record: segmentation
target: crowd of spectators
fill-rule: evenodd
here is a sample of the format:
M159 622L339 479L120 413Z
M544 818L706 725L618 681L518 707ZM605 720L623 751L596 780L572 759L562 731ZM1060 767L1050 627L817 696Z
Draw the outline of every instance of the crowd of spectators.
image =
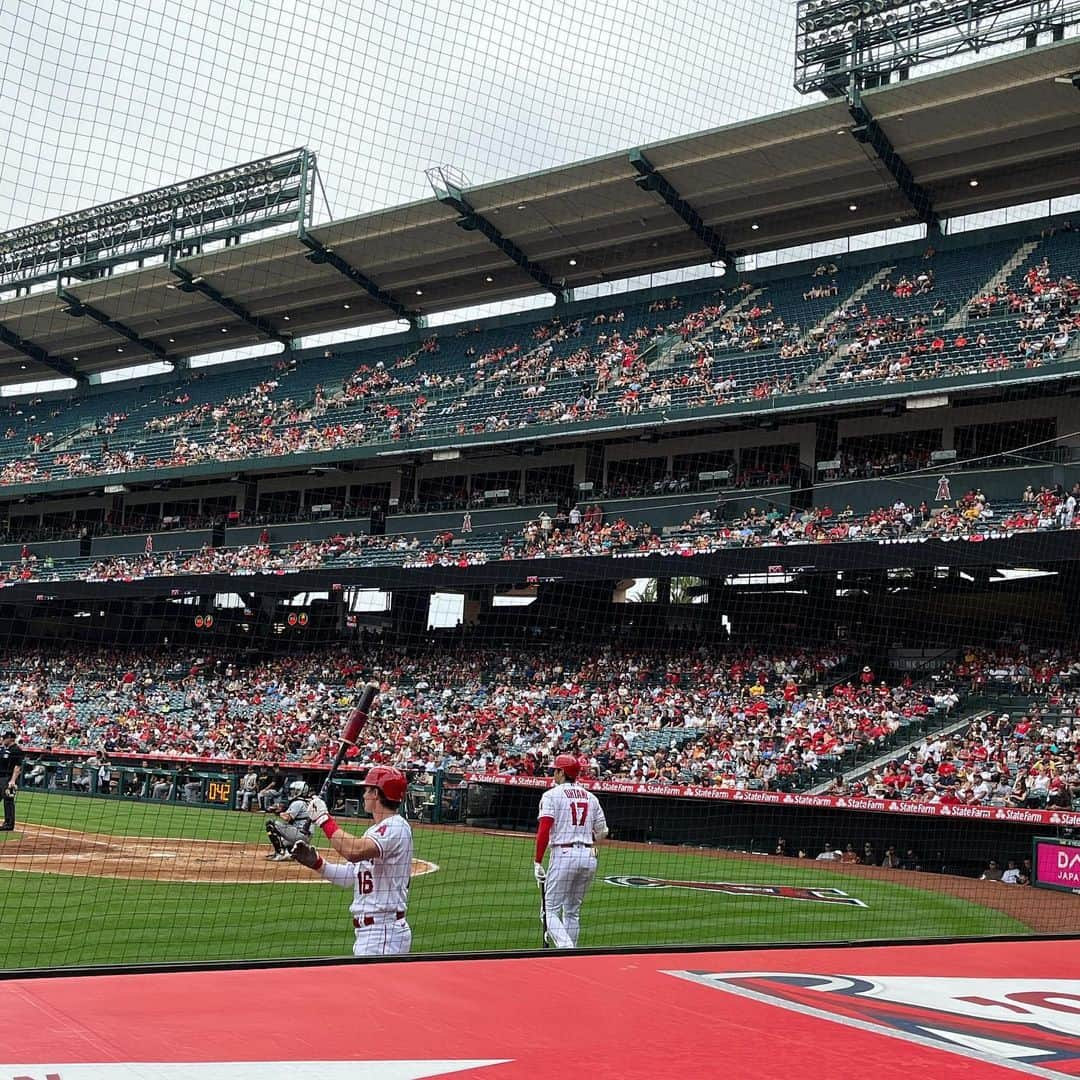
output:
M1006 712L976 714L965 729L928 736L905 753L851 782L836 780L828 792L953 805L987 805L1038 808L1071 808L1080 798L1080 649L1015 647L994 649L966 648L952 667L949 680L972 691L1005 690L1015 694L1018 702Z
M384 647L366 650L362 661L343 651L246 660L153 650L14 655L5 659L0 687L0 710L18 724L25 748L94 750L107 755L126 753L323 763L335 752L341 717L363 681L374 678L382 686L377 713L356 746L357 763L391 763L412 769L532 774L559 748L579 754L591 777L787 789L812 780L823 756L886 740L905 718L924 714L930 707L953 708L958 698L946 687L931 691L906 679L889 686L868 672L834 683L848 657L832 649L781 650L685 648L646 652L569 646L515 650L406 651Z
M721 289L687 311L682 300L653 301L645 321L629 320L623 310L551 320L532 329L521 340L466 348L464 356L439 364L445 342L433 335L402 356L360 363L336 388L318 386L289 397L289 364L238 394L216 401L192 403L187 389L171 390L163 408L141 424L147 443L121 433L122 446L110 446L110 437L133 421L123 412L110 413L77 433L62 452L49 452L55 441L47 423L60 412L9 426L15 438L27 429L28 454L0 464L0 485L341 449L376 440L396 441L434 432L465 435L680 407L698 407L767 399L803 388L825 391L828 385L874 381L894 382L1015 367L1036 367L1062 354L1080 327L1080 285L1069 274L1054 275L1046 260L970 302L970 319L1002 316L1014 323L1018 339L1003 349L992 327L964 326L945 332L946 307L936 296L933 267L879 284L895 307L877 312L872 298L845 305L819 333L810 334L760 299L743 311L737 304L751 287L745 283L730 297ZM765 353L790 362L815 351L841 362L827 377L804 384L796 364L740 373L724 359L732 353ZM828 267L805 291L808 301L836 292ZM675 336L683 343L653 367L661 352L650 346ZM910 312L894 310L898 300L913 307Z
M1019 506L999 512L980 489L972 489L943 505L909 505L902 500L858 514L849 505L838 510L828 505L801 510L743 505L724 518L724 501L695 511L679 525L657 528L647 521L632 522L624 515L608 517L599 503L572 506L528 520L519 533L483 538L473 532L469 514L458 532L447 530L424 535L341 533L319 540L301 540L274 546L265 528L258 542L237 547L204 546L197 551L154 551L151 539L142 553L118 555L68 567L48 554L40 559L30 544L24 544L19 558L0 571L0 583L12 584L62 580L108 581L207 573L282 574L338 565L396 564L409 568L478 566L490 561L613 555L676 555L686 557L732 548L908 539L920 537L977 541L1028 532L1077 527L1080 484L1068 491L1058 488L1027 489Z
M974 298L968 309L969 320L996 317L1007 319L1016 342L1003 342L991 327L961 326L946 330L947 309L943 301L921 304L909 313L892 310L877 312L866 300L843 308L825 330L820 347L840 361L830 377L839 385L878 382L894 383L952 375L973 374L1018 368L1037 368L1062 356L1080 327L1080 284L1068 273L1054 277L1047 259L1028 269L1019 283L1001 282L992 292ZM915 304L934 289L933 270L924 270L912 279L884 280L879 288ZM819 381L814 387L824 392L828 383Z
M614 407L624 414L642 410L648 369L642 353L656 337L675 333L690 325L704 325L723 309L723 300L710 300L691 312L682 312L683 300L655 302L651 310L675 316L670 321L639 325L624 338L620 329L626 312L613 310L564 322L560 317L534 330L531 347L520 341L479 352L474 346L465 350L467 365L438 370L439 338L432 335L402 357L359 364L336 390L317 385L304 401L278 396L291 365L276 365L273 376L225 400L192 404L187 390L170 391L164 408L142 424L146 436L174 435L171 447L141 446L135 438L126 446L110 447L108 438L128 417L122 413L107 418L110 423L80 432L76 442L96 441L96 445L75 446L51 457L39 453L53 444L51 432L29 435L31 454L0 464L0 486L76 476L87 476L342 449L373 440L397 440L418 436L436 419L440 429L462 435L519 428L537 423L570 422L606 414L599 401L606 390L619 391ZM492 406L487 417L467 421L454 418L469 409L473 394L483 394ZM500 411L505 393L530 403L524 413ZM557 384L558 392L549 393L549 383Z

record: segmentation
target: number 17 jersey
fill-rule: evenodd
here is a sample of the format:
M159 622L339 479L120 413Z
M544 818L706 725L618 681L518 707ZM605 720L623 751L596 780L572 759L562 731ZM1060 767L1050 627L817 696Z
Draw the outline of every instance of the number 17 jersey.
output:
M562 845L578 843L592 845L596 836L602 836L607 828L603 811L597 798L588 789L567 783L555 786L545 791L541 798L538 817L554 819L548 841L553 845Z

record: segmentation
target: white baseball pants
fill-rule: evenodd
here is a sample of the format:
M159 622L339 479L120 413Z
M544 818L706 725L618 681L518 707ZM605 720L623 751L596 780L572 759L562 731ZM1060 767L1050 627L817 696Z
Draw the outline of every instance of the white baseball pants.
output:
M546 915L546 933L556 948L569 949L576 947L580 930L580 911L586 892L595 875L597 864L595 848L578 846L570 847L552 846L545 885Z
M410 952L412 937L411 929L405 919L376 923L370 926L355 927L355 939L353 949L353 956L401 955Z

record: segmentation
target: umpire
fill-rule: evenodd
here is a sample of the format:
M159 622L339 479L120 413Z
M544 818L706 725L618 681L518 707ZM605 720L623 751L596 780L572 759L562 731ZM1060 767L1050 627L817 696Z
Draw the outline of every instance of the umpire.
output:
M0 739L0 787L3 793L4 820L0 830L11 831L15 829L15 794L22 769L23 752L16 744L16 732L10 729L5 731Z

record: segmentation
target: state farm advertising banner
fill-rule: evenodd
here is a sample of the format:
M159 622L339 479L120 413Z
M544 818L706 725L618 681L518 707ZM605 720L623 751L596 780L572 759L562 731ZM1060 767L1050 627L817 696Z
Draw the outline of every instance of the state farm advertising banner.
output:
M1080 827L1080 812L971 805L944 804L866 797L813 795L739 789L641 783L637 782L580 780L579 784L597 793L639 795L812 808L830 808L900 814L912 816L954 818L1018 824ZM468 773L465 782L538 789L549 787L552 779L545 777Z

